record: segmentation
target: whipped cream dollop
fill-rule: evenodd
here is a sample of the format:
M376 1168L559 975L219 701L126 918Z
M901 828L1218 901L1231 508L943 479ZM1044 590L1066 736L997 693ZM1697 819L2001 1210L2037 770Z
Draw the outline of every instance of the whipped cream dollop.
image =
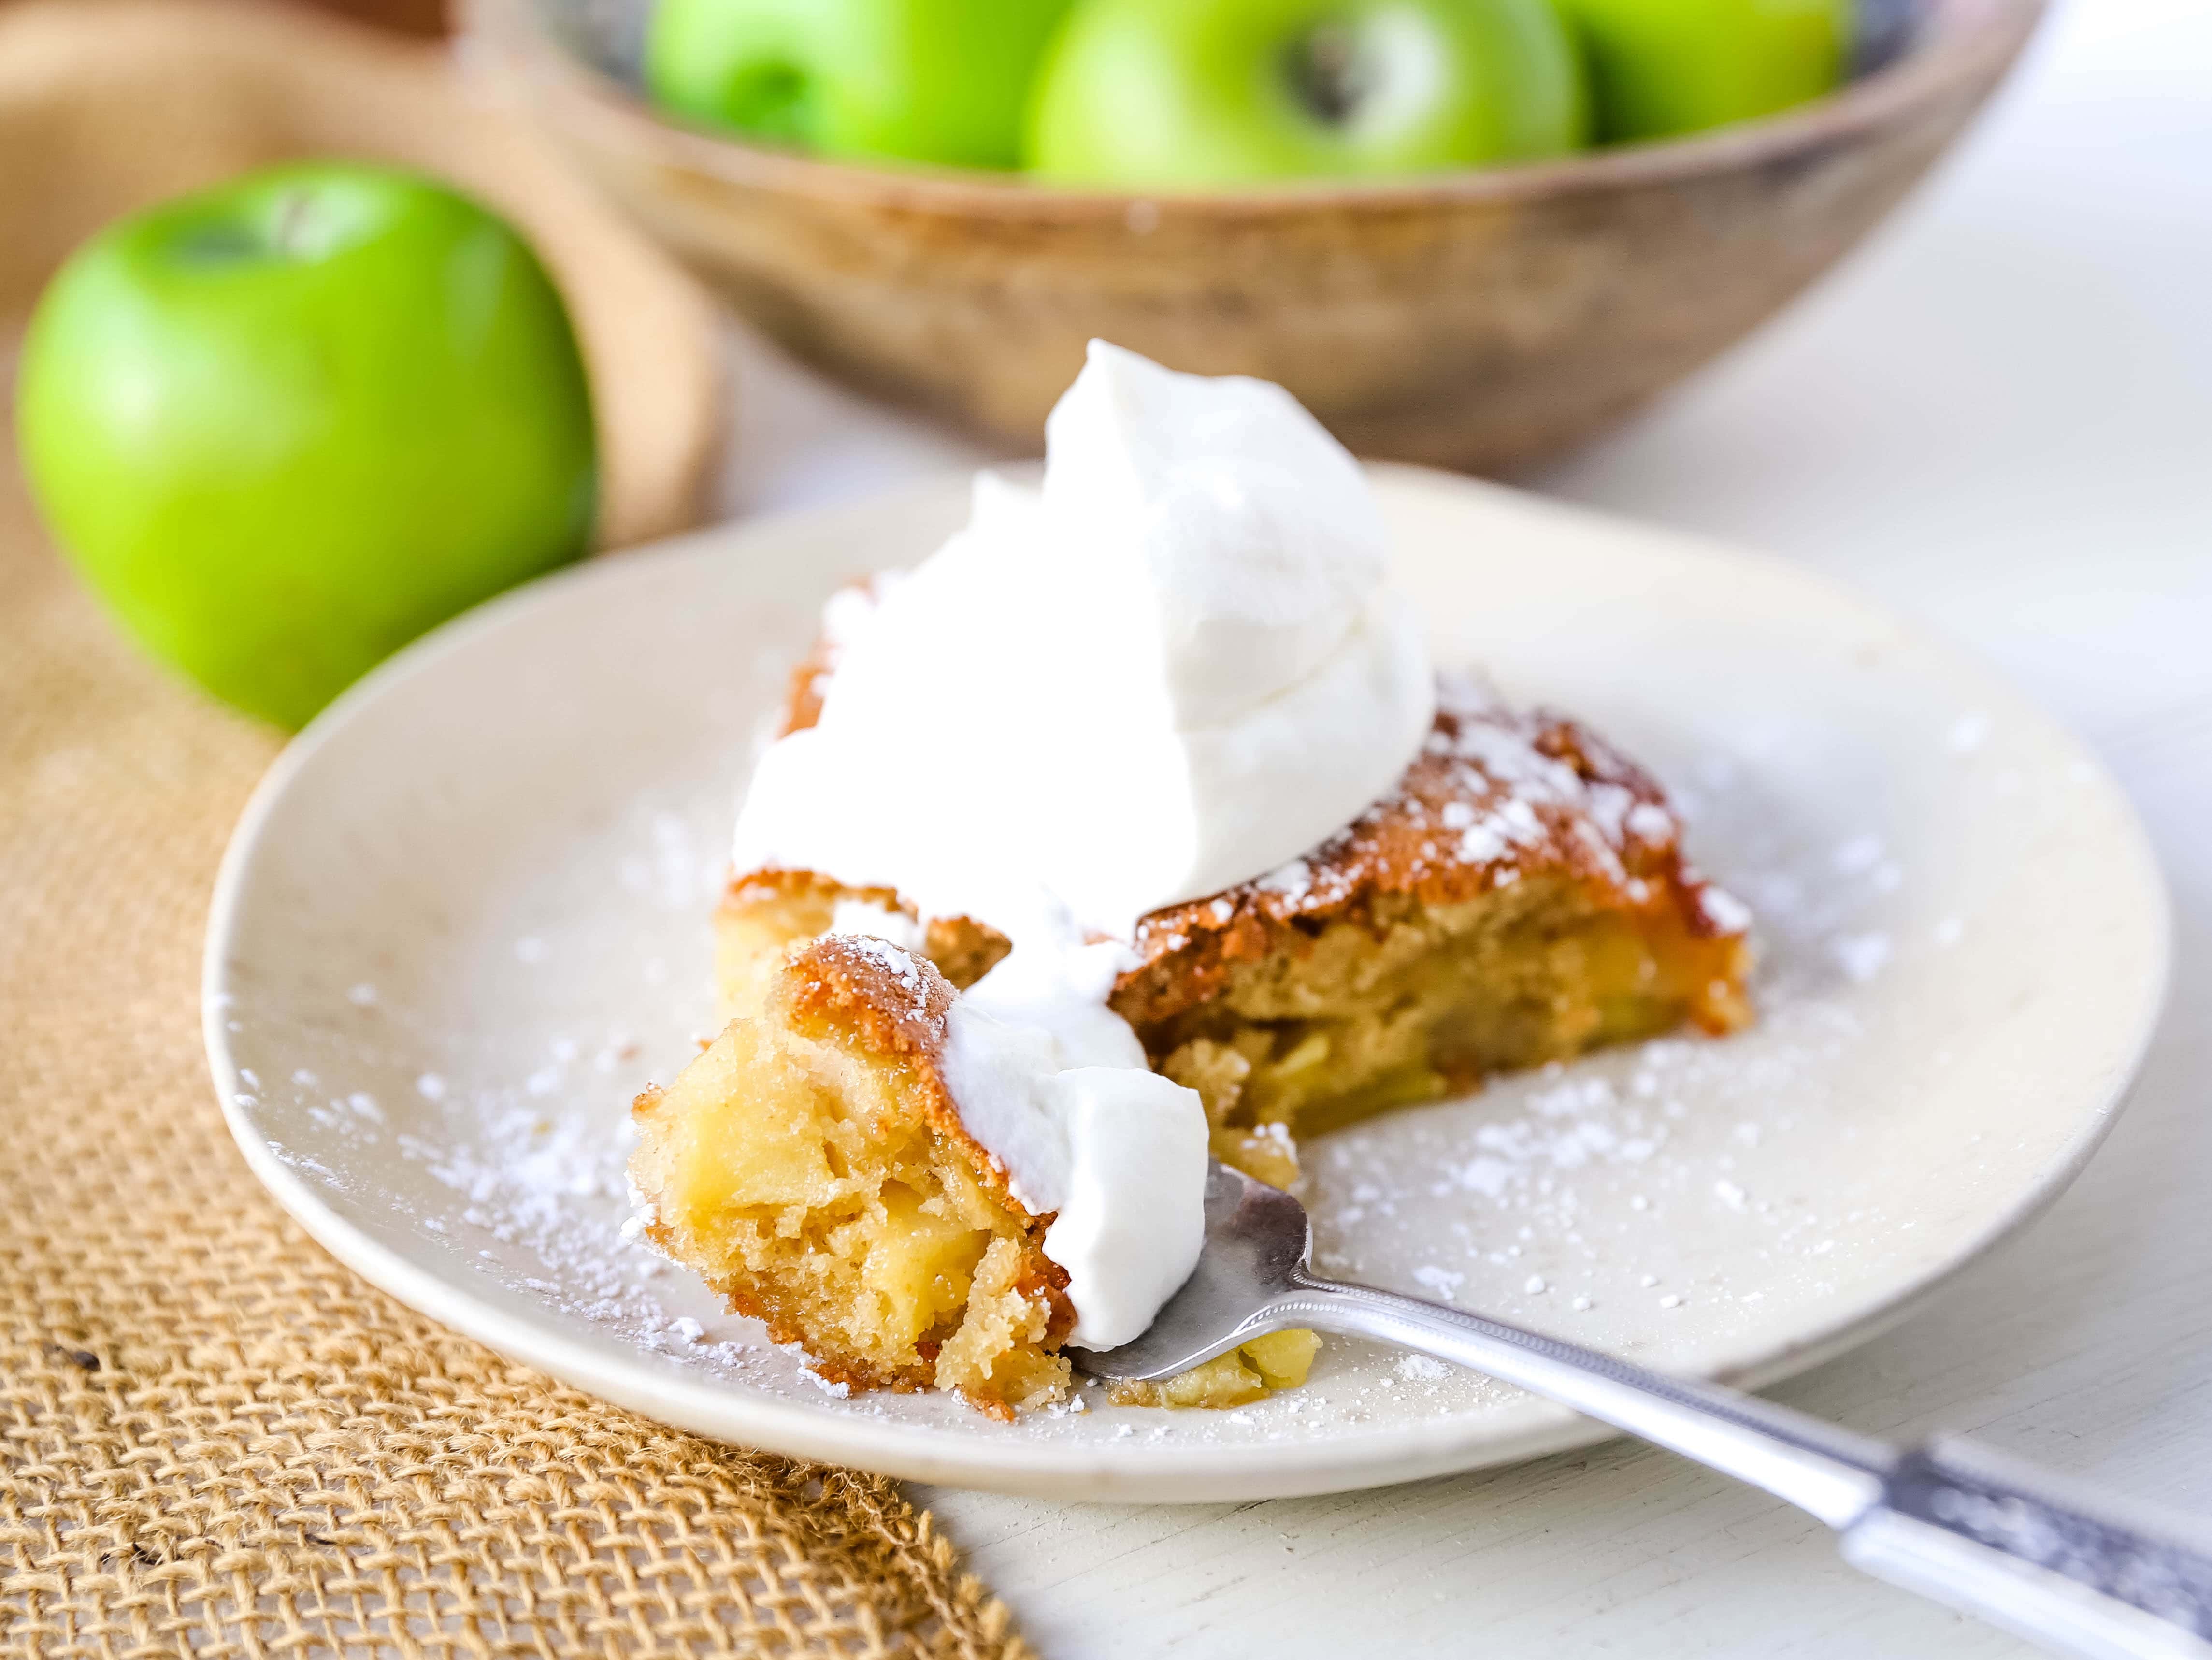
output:
M1091 343L1086 366L1048 418L1042 486L979 475L969 524L914 571L835 600L824 623L835 654L816 725L781 738L763 757L740 812L733 848L737 868L790 867L894 890L923 917L970 915L1006 934L1012 952L956 1003L945 1053L946 1079L971 1134L1005 1165L1014 1195L1034 1212L1058 1212L1044 1250L1068 1271L1079 1346L1106 1347L1138 1335L1194 1264L1201 1237L1206 1126L1195 1093L1150 1073L1134 1034L1105 1004L1144 914L1245 882L1310 849L1395 785L1431 727L1434 677L1409 607L1385 585L1385 532L1359 466L1285 391L1261 380L1179 374L1103 341ZM836 926L908 943L896 918L851 906Z

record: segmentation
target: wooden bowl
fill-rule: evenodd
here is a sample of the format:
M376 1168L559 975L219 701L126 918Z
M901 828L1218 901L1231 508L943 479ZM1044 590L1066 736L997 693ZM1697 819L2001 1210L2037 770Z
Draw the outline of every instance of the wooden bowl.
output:
M1356 452L1488 472L1507 471L1566 450L1616 421L1771 315L1862 237L1928 168L2000 82L2036 25L2043 0L1915 0L1889 58L1827 99L1775 118L1669 143L1595 152L1554 162L1368 184L1297 186L1227 194L1135 196L1038 187L1012 175L853 167L750 145L662 119L635 90L641 0L474 0L473 36L545 128L614 198L748 317L804 358L843 380L1028 450L1095 335L1188 370L1258 374L1285 384Z

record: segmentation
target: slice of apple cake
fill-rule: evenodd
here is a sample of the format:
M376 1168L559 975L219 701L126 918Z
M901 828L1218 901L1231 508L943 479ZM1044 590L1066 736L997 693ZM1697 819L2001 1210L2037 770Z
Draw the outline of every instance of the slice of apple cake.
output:
M1001 1419L1066 1395L1070 1367L1057 1351L1074 1324L1066 1273L1042 1248L1054 1216L1032 1214L1011 1192L1003 1168L969 1135L945 1081L946 1018L956 992L929 960L872 936L830 934L780 957L759 982L760 1000L747 1018L732 1021L665 1090L647 1090L632 1108L641 1136L631 1174L651 1203L647 1234L661 1250L695 1269L734 1310L763 1319L775 1341L801 1344L817 1374L856 1388L905 1390L933 1384ZM1314 1345L1279 1333L1222 1359L1183 1389L1176 1404L1231 1404L1303 1381Z
M1717 1036L1748 1021L1747 913L1684 859L1677 819L1656 782L1583 727L1561 716L1510 710L1468 680L1445 678L1432 734L1395 792L1304 857L1243 885L1144 917L1109 1003L1135 1031L1154 1069L1198 1091L1206 1104L1216 1157L1281 1185L1297 1176L1294 1135L1317 1134L1372 1112L1473 1087L1485 1077L1693 1025ZM933 918L925 927L891 890L849 887L813 872L768 869L736 876L716 913L718 974L726 1018L757 1010L791 946L838 928L895 938L932 962L957 989L972 985L1006 953L1006 939L968 918ZM811 701L799 696L789 714L803 726Z

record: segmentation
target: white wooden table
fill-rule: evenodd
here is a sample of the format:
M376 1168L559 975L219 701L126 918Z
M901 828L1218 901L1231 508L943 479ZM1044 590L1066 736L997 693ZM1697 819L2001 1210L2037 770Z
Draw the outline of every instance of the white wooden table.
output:
M2212 7L2201 0L2070 0L1968 148L1881 238L1785 319L1634 427L1534 483L1558 496L1775 550L1847 580L1994 660L2097 746L2137 800L2166 861L2179 916L2177 976L2166 1021L2129 1111L2083 1178L2044 1220L1901 1329L1773 1392L1790 1403L1885 1437L1959 1428L2060 1469L2212 1517ZM1824 1530L1773 1501L1649 1450L1620 1444L1508 1470L1340 1497L1211 1507L1075 1507L934 1489L921 1493L1050 1660L1138 1656L1481 1655L1486 1657L1984 1657L2025 1652L2013 1641L1859 1578L1840 1564ZM749 397L730 483L732 507L798 506L977 458L968 447L859 403L743 347Z

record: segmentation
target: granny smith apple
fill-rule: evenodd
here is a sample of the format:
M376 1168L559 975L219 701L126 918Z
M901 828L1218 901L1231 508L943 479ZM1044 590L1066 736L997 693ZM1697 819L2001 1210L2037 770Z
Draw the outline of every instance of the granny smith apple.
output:
M1027 161L1038 174L1065 182L1133 187L1200 187L1294 179L1389 175L1560 154L1578 148L1587 135L1583 71L1566 29L1547 0L1088 0L1071 17L1041 73L1030 115Z
M1852 0L1557 0L1580 38L1588 63L1599 136L1605 143L1656 139L1772 113L1824 94L1840 82L1854 29Z
M1024 112L1036 66L1071 0L659 0L649 23L644 60L645 82L657 102L672 112L831 156L901 159L980 167L1012 167L1018 162Z
M42 295L21 356L17 422L25 467L44 517L84 575L144 645L232 704L293 727L398 646L486 597L576 557L586 547L596 489L594 439L586 377L562 301L526 242L488 210L422 177L366 166L323 163L281 167L119 220L78 250Z

